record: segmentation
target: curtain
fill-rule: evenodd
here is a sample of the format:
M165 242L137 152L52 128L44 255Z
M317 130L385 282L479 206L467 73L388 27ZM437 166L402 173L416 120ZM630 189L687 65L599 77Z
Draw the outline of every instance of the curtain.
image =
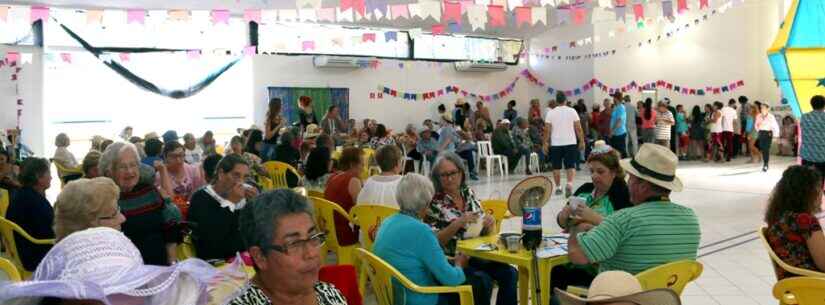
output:
M341 119L345 121L349 118L349 88L308 88L286 87L268 87L269 98L280 98L282 101L282 114L287 121L291 125L298 123L298 99L302 96L307 96L312 99L313 113L317 121L320 122L328 110L329 106L334 105L339 108Z

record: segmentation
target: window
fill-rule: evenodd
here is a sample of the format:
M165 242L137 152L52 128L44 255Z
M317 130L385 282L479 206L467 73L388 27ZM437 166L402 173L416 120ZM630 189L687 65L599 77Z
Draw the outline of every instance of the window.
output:
M508 40L485 38L442 35L434 35L424 34L414 40L414 58L421 59L452 60L515 63L522 46L522 41L518 40Z
M101 22L89 24L85 10L53 9L53 15L59 22L49 21L45 27L45 46L78 47L81 46L60 27L60 23L65 25L79 36L95 47L131 47L177 49L200 49L204 50L221 49L229 49L238 50L248 45L247 24L240 18L230 18L229 24L212 24L206 11L192 12L190 21L170 21L165 13L150 11L143 24L136 23L126 24L126 11L107 10Z
M377 29L351 28L335 25L299 23L271 23L260 25L258 31L259 52L278 53L343 55L370 56L392 58L409 58L409 40L406 32ZM365 34L370 38L374 37L374 41L364 42Z
M28 7L11 6L9 8L7 17L5 22L0 21L0 44L21 45L33 45L34 37L30 20L29 11Z

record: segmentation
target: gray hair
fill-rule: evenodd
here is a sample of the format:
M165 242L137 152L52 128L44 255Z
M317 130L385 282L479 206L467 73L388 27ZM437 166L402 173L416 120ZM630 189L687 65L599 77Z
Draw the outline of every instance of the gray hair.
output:
M524 123L528 123L527 119L523 117L518 117L516 120L515 124L518 125L520 125Z
M397 187L396 194L396 200L401 210L410 213L416 214L427 206L431 201L435 191L433 184L428 178L422 175L414 173L410 173L402 177Z
M264 253L267 253L274 238L277 234L276 230L278 221L283 217L288 215L304 213L308 215L314 220L314 212L306 197L300 195L290 189L280 189L263 193L255 198L240 211L239 218L239 229L247 249L256 246L261 248Z
M466 186L466 175L467 169L464 164L463 159L453 152L449 151L445 151L440 153L437 158L432 167L431 174L431 178L436 192L443 192L443 187L440 181L440 165L444 162L450 162L454 164L458 169L461 173L461 187Z
M412 133L416 132L416 126L415 128L414 124L407 124L405 131L409 133Z
M101 175L111 178L114 167L118 161L122 153L127 150L131 150L134 152L138 162L140 163L140 155L137 149L134 144L126 142L121 142L119 141L108 146L102 154L98 163L98 167Z

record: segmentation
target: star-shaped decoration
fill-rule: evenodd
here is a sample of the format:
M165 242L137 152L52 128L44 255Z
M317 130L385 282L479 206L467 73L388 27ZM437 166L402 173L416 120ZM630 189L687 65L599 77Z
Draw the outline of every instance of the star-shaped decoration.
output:
M821 78L823 79L819 79L817 87L821 87L819 86L825 87L825 78Z

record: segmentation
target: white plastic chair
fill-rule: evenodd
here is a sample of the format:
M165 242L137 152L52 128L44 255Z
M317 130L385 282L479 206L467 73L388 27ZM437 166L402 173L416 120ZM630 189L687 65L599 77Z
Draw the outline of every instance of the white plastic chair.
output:
M540 165L539 155L534 152L530 154L529 167L533 173L539 173L541 172Z
M492 149L492 145L490 141L477 141L478 151L479 164L481 160L486 160L486 165L487 177L490 177L492 173L492 168L494 161L498 162L499 173L503 176L509 175L505 171L509 168L505 165L506 159L502 156L493 154Z

